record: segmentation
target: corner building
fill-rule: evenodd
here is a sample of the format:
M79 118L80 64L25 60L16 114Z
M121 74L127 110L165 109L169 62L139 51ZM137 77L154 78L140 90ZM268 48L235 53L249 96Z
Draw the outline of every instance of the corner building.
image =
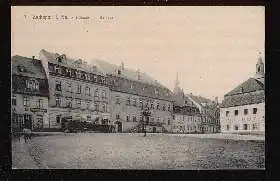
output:
M34 57L30 58L16 55L12 57L11 63L12 65L12 80L11 103L12 121L11 126L13 131L22 131L23 127L33 130L37 130L43 128L49 127L48 116L48 102L49 96L48 85L48 81L44 70L40 60L35 59Z
M111 124L110 115L109 99L110 99L109 87L107 83L107 77L96 70L98 69L93 65L89 65L80 59L76 60L67 57L63 54L52 53L43 49L40 52L40 58L43 63L49 83L49 91L50 95L49 104L49 120L51 128L60 128L62 116L73 120L75 119L84 121L93 122L97 124Z
M240 133L244 132L249 133L265 133L265 92L264 69L264 64L260 56L256 65L256 72L255 76L250 78L225 95L221 107L220 113L221 117L221 131L224 133Z

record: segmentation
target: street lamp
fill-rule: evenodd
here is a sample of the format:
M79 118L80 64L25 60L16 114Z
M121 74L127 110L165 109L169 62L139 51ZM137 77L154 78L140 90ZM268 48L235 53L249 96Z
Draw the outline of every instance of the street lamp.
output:
M143 118L144 116L143 125L144 136L146 136L146 126L148 122L149 117L151 114L150 110L148 109L150 108L145 108L143 112Z

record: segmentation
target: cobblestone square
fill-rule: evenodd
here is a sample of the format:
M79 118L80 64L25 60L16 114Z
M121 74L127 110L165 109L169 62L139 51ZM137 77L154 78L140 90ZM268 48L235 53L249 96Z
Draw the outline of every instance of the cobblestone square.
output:
M94 133L80 133L72 134L34 137L27 144L22 141L13 141L12 148L13 168L30 168L53 169L156 169L182 169L186 170L193 169L264 169L265 161L265 145L264 140L241 140L228 137L223 139L218 136L209 136L207 139L206 135L201 136L197 135L158 134L149 134L145 137L141 134L116 134Z

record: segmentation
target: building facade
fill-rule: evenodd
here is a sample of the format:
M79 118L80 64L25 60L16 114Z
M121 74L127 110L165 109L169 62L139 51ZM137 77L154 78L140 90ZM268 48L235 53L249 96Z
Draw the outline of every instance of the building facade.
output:
M217 98L217 96L215 101L211 100L201 96L197 96L192 94L188 94L186 95L193 103L193 104L197 106L200 112L201 118L201 125L202 133L216 133L220 132L220 118L219 113L220 115L220 106Z
M11 102L12 122L11 126L14 131L22 131L23 128L28 128L32 130L40 129L48 126L48 98L49 100L48 83L47 78L40 60L35 59L34 57L30 58L19 56L12 56L12 81Z
M111 120L115 123L118 132L137 132L142 131L143 122L145 119L143 112L145 108L149 108L151 114L148 118L148 121L146 127L147 132L171 132L172 110L173 105L171 98L171 92L166 88L158 83L150 77L145 74L140 72L139 70L135 71L124 67L124 63L119 66L113 65L103 61L97 60L99 61L95 61L95 65L107 75L110 83L111 96L111 100L110 104L111 108Z
M202 121L202 117L198 108L184 93L183 88L182 90L179 86L178 74L177 76L177 80L176 80L172 98L174 102L173 110L174 112L172 128L172 132L175 133L187 133L185 134L192 133L201 133L202 131L202 126L201 128Z
M40 58L42 61L48 78L50 98L49 101L49 120L51 128L60 128L62 118L67 117L73 120L79 120L98 123L96 124L111 124L110 117L110 105L109 107L110 95L109 88L106 76L97 71L96 67L88 64L80 59L76 60L69 58L64 55L60 55L42 50L40 52Z
M265 103L264 64L260 56L256 65L256 73L254 77L250 78L225 95L222 103L220 112L221 118L221 131L225 133L240 133L244 132L249 133L265 133Z
M126 132L139 131L144 121L143 110L148 107L151 113L146 127L148 132L166 132L171 131L171 127L173 106L171 98L171 91L147 75L139 71L134 71L130 69L124 68L124 65L118 66L110 64L104 61L98 60L93 61L93 65L89 65L80 59L76 60L70 58L63 54L52 53L45 50L40 50L40 58L44 67L49 84L49 90L50 96L49 103L49 124L51 128L60 128L62 117L92 122L96 124L106 124L115 125L117 132Z

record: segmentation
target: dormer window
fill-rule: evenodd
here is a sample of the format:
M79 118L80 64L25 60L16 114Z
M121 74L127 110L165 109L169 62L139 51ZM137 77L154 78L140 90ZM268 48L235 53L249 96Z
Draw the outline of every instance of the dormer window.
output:
M71 69L68 69L67 67L66 71L66 75L71 77Z
M27 72L25 68L25 67L19 65L18 67L18 71L21 72Z
M76 74L77 78L81 78L81 72L80 71L76 71Z
M55 59L59 62L57 63L60 63L62 62L62 57L60 56Z
M97 82L97 76L95 75L93 75L93 81L96 82Z
M27 87L28 89L35 90L39 90L39 82L36 80L30 79L32 80L28 80L26 81Z
M56 65L54 68L55 69L55 73L60 73L60 67Z
M155 94L157 95L158 94L158 90L156 88L155 90Z

